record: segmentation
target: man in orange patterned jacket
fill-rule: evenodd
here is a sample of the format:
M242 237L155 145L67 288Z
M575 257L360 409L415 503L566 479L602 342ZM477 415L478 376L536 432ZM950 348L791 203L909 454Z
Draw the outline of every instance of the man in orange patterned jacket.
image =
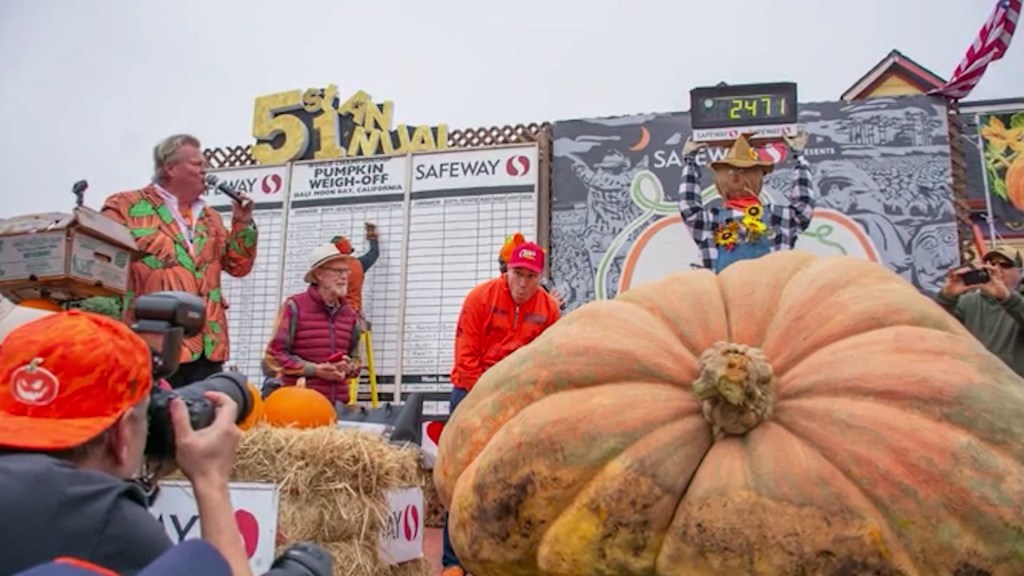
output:
M142 189L115 193L107 199L102 209L103 214L127 226L145 256L131 263L129 292L124 299L124 320L132 323L134 302L138 296L168 290L189 292L203 298L206 304L206 324L201 333L184 341L180 356L181 367L168 380L172 387L180 387L221 371L229 350L229 333L226 318L227 306L221 288L221 271L236 277L244 277L251 271L256 254L257 232L252 217L252 204L234 205L230 230L225 229L221 216L204 202L206 164L197 137L180 134L165 138L154 150L155 175L151 184Z

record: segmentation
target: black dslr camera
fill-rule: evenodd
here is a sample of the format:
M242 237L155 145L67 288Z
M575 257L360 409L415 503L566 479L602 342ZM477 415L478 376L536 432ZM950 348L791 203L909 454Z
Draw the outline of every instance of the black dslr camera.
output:
M205 322L205 304L198 296L185 292L166 291L138 297L134 310L136 321L131 328L145 340L151 349L154 383L148 412L149 430L145 452L148 457L156 459L171 459L174 455L174 433L169 410L169 401L175 397L181 398L186 404L193 429L199 429L210 425L215 417L215 405L203 396L206 391L222 392L232 398L238 406L237 423L242 422L253 409L253 400L244 375L236 372L221 372L174 390L163 390L155 382L174 373L179 366L179 355L183 340L200 332Z

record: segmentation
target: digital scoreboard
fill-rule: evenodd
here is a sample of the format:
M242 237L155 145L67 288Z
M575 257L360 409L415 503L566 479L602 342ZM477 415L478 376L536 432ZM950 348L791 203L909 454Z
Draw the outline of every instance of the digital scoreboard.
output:
M691 104L690 113L694 140L704 142L721 142L732 141L742 133L752 134L751 138L761 140L777 140L784 136L794 136L797 132L797 85L793 83L764 83L743 85L725 85L695 88L690 93Z

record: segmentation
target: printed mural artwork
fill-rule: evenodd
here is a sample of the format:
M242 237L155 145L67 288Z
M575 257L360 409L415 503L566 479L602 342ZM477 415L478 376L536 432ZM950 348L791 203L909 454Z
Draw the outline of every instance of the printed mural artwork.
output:
M922 96L848 103L838 102L801 104L799 122L811 136L805 152L819 199L811 222L794 247L823 255L849 255L881 262L930 295L937 292L948 269L958 262L957 230L950 186L951 178L945 105L941 100ZM699 250L681 220L678 205L682 168L682 146L691 132L688 113L667 113L558 122L554 125L552 223L551 239L552 281L566 297L569 311L590 300L612 298L623 289L679 271L702 266ZM757 147L758 156L775 164L775 169L766 176L762 195L768 203L785 203L793 178L793 162L784 142ZM705 206L720 204L709 163L726 155L727 148L707 148L697 153Z
M1007 112L980 114L966 118L962 136L967 152L968 192L971 199L984 200L986 191L991 196L992 216L998 225L997 232L1002 235L1024 233L1024 110Z

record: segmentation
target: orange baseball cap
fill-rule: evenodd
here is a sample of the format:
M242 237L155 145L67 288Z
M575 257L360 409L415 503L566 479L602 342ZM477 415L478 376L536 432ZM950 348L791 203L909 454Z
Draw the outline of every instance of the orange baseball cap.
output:
M140 402L152 391L152 356L148 345L123 322L75 309L45 316L22 325L10 332L0 348L0 446L40 450L59 450L78 446L94 438L112 425L126 409Z

